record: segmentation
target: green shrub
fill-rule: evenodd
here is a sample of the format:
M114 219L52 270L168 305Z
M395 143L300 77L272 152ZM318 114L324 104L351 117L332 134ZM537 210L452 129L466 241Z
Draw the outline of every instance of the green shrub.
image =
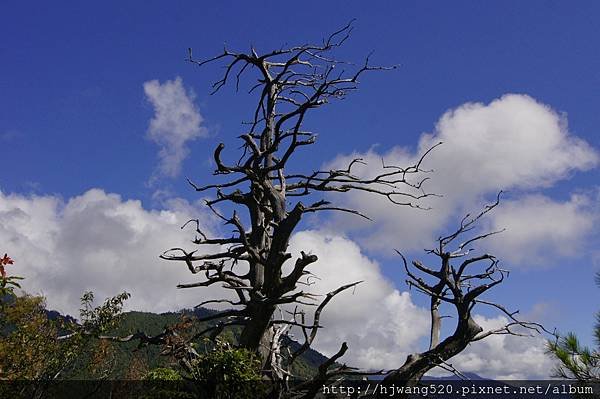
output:
M260 370L262 365L255 354L245 349L236 348L223 341L217 341L215 347L195 360L191 376L201 391L209 397L220 398L256 398L261 396L264 392Z

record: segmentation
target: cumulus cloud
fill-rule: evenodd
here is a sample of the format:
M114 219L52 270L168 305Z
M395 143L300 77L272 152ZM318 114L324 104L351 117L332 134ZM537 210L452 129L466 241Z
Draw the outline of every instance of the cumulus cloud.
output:
M176 80L168 80L161 84L158 80L146 81L143 86L146 98L152 105L154 109L154 115L150 122L146 136L160 147L159 155L160 163L158 170L158 175L153 175L155 180L157 176L174 177L179 174L183 160L187 157L189 151L186 146L188 142L207 135L207 130L201 126L203 118L194 102L195 96L191 90L186 91L181 78L177 76Z
M323 295L345 284L363 280L355 289L340 293L328 304L321 316L321 324L325 327L317 337L314 348L330 356L338 351L342 342L347 342L350 349L344 357L345 362L367 368L386 368L403 362L408 352L415 349L428 328L428 317L427 312L413 303L408 292L400 292L382 275L378 264L364 255L357 244L347 238L311 230L297 233L291 239L291 252L298 257L301 250L318 255L319 259L310 269L319 279L315 280L315 284L302 290ZM315 308L307 307L307 314L311 315Z
M535 379L545 379L549 378L554 367L554 361L546 353L546 342L541 336L523 337L508 335L493 335L481 341L473 343L464 351L452 359L451 363L462 372L472 372L484 377L502 380ZM485 331L500 328L510 322L504 315L493 318L486 318L477 314L474 318L477 323L483 327Z
M472 191L495 190L499 187L534 188L548 186L574 171L590 169L598 164L598 154L585 142L569 133L566 117L560 115L548 106L540 103L527 95L506 95L486 105L479 103L468 103L444 114L437 124L434 135L423 135L420 144L421 151L439 140L446 143L447 150L436 154L445 161L438 166L444 166L450 176L455 174L452 169L456 167L457 177L462 184L462 188L468 188L471 182ZM462 162L466 167L459 167Z
M110 194L98 189L92 189L65 202L54 196L28 196L0 194L0 240L3 244L2 250L16 260L9 273L26 277L22 285L27 292L46 295L50 308L77 315L80 295L86 290L93 290L99 299L112 296L124 290L133 294L127 305L131 309L159 312L189 307L221 292L216 288L205 290L179 290L175 288L178 283L194 281L192 276L182 263L159 260L158 255L170 247L179 247L191 241L190 231L181 231L180 226L190 218L202 215L195 205L182 200L170 200L166 209L158 211L144 209L140 201L123 199L115 194ZM209 232L215 228L207 214L203 219L204 228Z
M427 191L443 195L443 198L430 197L420 203L433 208L427 212L392 205L387 200L364 193L355 193L339 198L353 208L362 210L376 221L370 225L343 215L335 220L334 227L352 231L361 229L364 242L372 249L401 248L405 250L414 250L429 246L450 222L464 213L480 209L484 197L497 193L500 189L529 193L551 186L575 172L588 170L597 166L600 156L594 148L568 131L566 117L527 95L504 95L488 104L468 103L447 112L440 118L433 133L422 134L416 153L398 146L380 154L373 149L363 154L356 153L337 157L329 167L346 167L350 159L362 157L369 165L356 165L355 174L369 177L380 172L381 158L388 164L406 166L414 163L419 155L440 141L444 144L436 149L425 159L424 168L433 169L425 186ZM540 220L561 206L548 198L529 208L528 218ZM575 221L581 219L580 207L572 204L569 208L575 219L559 218L569 225L566 229L575 229ZM565 237L564 245L569 245L579 237ZM529 236L529 241L548 238ZM505 210L503 218L508 221L509 217ZM505 248L507 253L512 252L512 248ZM518 210L514 205L510 210ZM532 249L541 247L535 244Z
M574 195L567 201L556 201L541 195L529 195L516 200L506 201L491 215L489 223L491 231L506 228L506 232L485 243L486 247L494 253L501 253L504 260L517 264L530 265L542 264L549 258L559 256L575 256L579 253L587 252L588 240L598 223L600 215L594 207L595 202L589 197L585 195Z

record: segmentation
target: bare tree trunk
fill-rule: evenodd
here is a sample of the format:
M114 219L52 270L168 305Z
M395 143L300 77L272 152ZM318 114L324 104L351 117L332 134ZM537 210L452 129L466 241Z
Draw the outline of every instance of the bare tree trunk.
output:
M431 318L430 343L429 349L433 349L439 344L441 329L441 317L439 309L441 302L438 298L431 298L431 308L430 312Z
M249 309L249 320L244 326L240 338L239 345L258 354L263 364L266 362L269 356L270 348L273 337L273 331L270 327L273 314L275 311L275 306L270 306L268 307L257 307L253 309Z
M275 330L283 324L301 329L305 339L301 352L307 350L320 326L317 313L314 324L306 325L304 311L295 312L292 320L276 320L273 315L279 306L305 303L315 300L314 296L302 290L311 274L306 268L317 260L317 256L310 253L310 247L294 261L288 250L290 238L305 214L327 211L345 212L369 219L359 211L331 204L326 198L314 198L331 192L342 193L357 191L382 197L399 206L419 207L419 200L430 195L422 187L423 182L421 164L428 151L412 166L386 165L378 173L359 178L355 169L364 162L359 159L351 160L345 169L331 170L317 170L302 164L299 171L289 172L288 161L303 147L315 144L317 135L304 129L303 123L308 112L341 98L358 88L358 78L371 71L391 70L396 67L371 66L368 56L362 65L355 66L338 60L333 52L349 38L352 27L350 23L315 45L309 44L279 49L259 54L253 47L247 52L233 52L226 48L219 55L203 60L194 59L190 48L188 61L199 66L218 61L225 61L224 76L213 84L213 94L234 78L237 91L243 74L254 74L249 92L258 97L241 135L243 153L234 164L221 159L225 144L219 144L214 151L215 175L226 178L215 184L200 186L189 182L198 193L213 192L213 196L206 203L210 210L227 225L233 226L233 236L208 237L200 228L197 220L195 245L218 245L220 252L204 253L176 247L162 254L162 259L184 262L193 274L199 273L202 281L179 285L179 288L205 287L216 284L235 291L239 301L219 299L204 302L228 302L235 308L210 318L220 322L202 332L217 337L227 325L242 325L240 346L256 352L260 357L266 371ZM332 296L358 283L356 282L329 293L318 309L318 314ZM283 268L286 261L294 262L292 272L283 276ZM240 263L248 265L248 273L236 273L235 266ZM233 215L223 215L220 205ZM325 369L323 378L330 376Z
M469 344L483 329L470 317L463 319L459 322L455 331L452 335L431 349L423 353L409 355L403 366L389 374L383 381L387 383L402 383L408 386L413 386L417 384L426 372L440 364L444 364L449 359L463 351Z

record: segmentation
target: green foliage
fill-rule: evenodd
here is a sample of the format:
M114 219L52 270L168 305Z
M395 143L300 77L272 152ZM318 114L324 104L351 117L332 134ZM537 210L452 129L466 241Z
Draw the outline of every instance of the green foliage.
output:
M180 324L194 326L186 332L189 337L207 327L206 323L180 323L182 319L194 318L194 312L212 312L208 309L189 312L159 314L136 312L122 313L124 302L131 296L125 292L107 300L100 306L93 306L94 296L92 292L87 292L82 295L79 324L67 317L49 317L44 297L27 295L17 295L14 291L22 277L7 275L5 266L15 264L6 254L0 261L0 379L10 380L93 379L141 379L156 381L183 381L183 376L171 367L178 367L174 359L160 355L161 348L153 345L137 348L135 342L117 343L96 337L108 333L121 336L130 334L141 329L151 335L159 334L165 327ZM258 397L262 391L259 360L250 352L234 347L240 332L237 327L225 329L216 345L207 341L196 341L194 345L201 355L193 364L192 372L187 377L195 382L195 387L209 397ZM315 364L319 359L301 358L295 365L295 374L308 377L314 374ZM162 395L166 392L179 395L179 391L159 390L154 392ZM320 357L315 351L308 351L307 355Z
M184 378L176 370L169 368L157 368L150 371L145 375L144 380L154 381L158 380L163 381L180 381Z
M81 324L76 323L70 318L60 318L51 319L46 308L45 298L39 296L23 295L17 296L12 291L9 300L3 299L0 315L1 334L0 339L0 380L50 380L62 378L72 373L73 368L87 368L89 374L99 378L107 377L110 367L110 350L106 345L94 339L93 335L115 326L123 306L123 302L130 296L125 292L113 298L108 299L99 307L92 307L93 293L85 293L82 298ZM82 357L88 360L85 365L81 364Z
M555 341L548 344L549 351L560 361L560 365L556 369L556 376L568 379L575 379L581 381L600 381L600 353L589 348L581 345L577 338L572 332L564 336L559 338Z
M109 378L119 380L132 378L129 369L135 366L135 360L136 356L144 358L146 370L153 370L159 368L168 368L180 370L178 363L173 357L161 355L161 347L157 345L138 347L137 342L121 342L101 341L105 344L110 346L111 353L114 358L114 365ZM159 314L146 312L131 311L120 315L119 323L106 334L117 336L126 336L140 330L145 332L149 335L155 335L161 333L166 326L172 326L181 322L182 317L193 317L193 313L186 311L175 313L171 312ZM315 375L317 367L326 359L321 355L310 348L301 358L297 359L292 368L292 373L299 378L308 379ZM94 353L89 351L84 353L82 358L77 360L83 366L74 368L73 373L69 374L67 378L82 379L98 378L85 365L95 361L85 358ZM225 329L220 336L221 340L233 345L237 343L240 332L239 327L233 326ZM211 341L196 339L193 344L198 353L205 353L213 350L215 346ZM185 332L187 338L208 327L208 323L194 321L190 330ZM292 352L299 347L298 343L290 342ZM98 348L101 343L92 341L91 346ZM203 312L198 316L206 316Z
M566 335L548 343L548 351L556 357L560 362L555 371L555 376L567 379L573 379L582 382L600 382L600 311L596 316L597 322L594 333L596 340L597 348L593 350L587 347L581 345L577 337L572 332ZM600 287L600 272L596 276L596 282Z
M213 349L203 354L195 361L190 377L197 383L200 390L209 397L222 398L250 398L259 397L264 393L260 372L261 364L256 355L245 349L236 348L224 341L218 340Z
M14 297L14 288L22 288L16 281L24 279L22 277L14 276L7 277L0 277L0 298L4 298L6 296L10 296Z
M81 299L80 319L83 330L90 334L94 334L103 333L115 327L118 323L120 319L120 315L125 301L130 297L130 293L124 292L114 297L106 299L104 303L98 307L93 307L94 293L89 291L84 293Z
M0 340L0 379L19 380L24 379L31 380L56 378L77 355L78 350L81 345L81 340L75 336L73 340L61 341L57 340L59 330L62 326L57 321L49 320L45 311L45 303L42 297L25 295L17 297L3 310L2 317L6 326L7 330Z
M170 399L175 398L186 399L194 397L192 393L187 391L183 377L175 370L171 368L155 368L147 373L144 377L143 380L147 382L149 388L149 392L143 396L143 399L162 399L160 398Z
M150 385L150 392L147 397L152 398L173 397L188 398L193 392L194 397L219 398L255 398L263 396L264 391L261 383L260 362L254 354L248 350L236 348L224 341L218 340L214 346L207 342L212 348L193 361L191 368L185 377L189 384L184 384L184 377L177 371L171 368L156 368L147 373L143 379L159 385Z
M3 257L0 260L0 313L2 311L7 302L8 302L15 297L14 289L22 287L16 282L23 279L22 277L14 276L8 276L5 268L6 266L14 264L14 260L12 259L5 253ZM0 323L0 329L2 326Z

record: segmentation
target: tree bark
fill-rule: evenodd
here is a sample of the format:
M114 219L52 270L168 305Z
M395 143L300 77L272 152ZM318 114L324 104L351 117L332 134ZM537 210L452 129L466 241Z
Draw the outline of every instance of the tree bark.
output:
M270 327L272 316L275 310L275 306L263 306L249 310L249 319L247 323L243 328L240 338L240 346L256 353L259 357L263 366L269 358L270 348L273 335L273 331Z
M483 329L469 316L466 318L462 318L459 322L454 333L439 344L433 348L423 353L409 355L403 366L388 375L383 381L387 383L401 383L407 386L415 386L428 371L463 351L468 345Z

